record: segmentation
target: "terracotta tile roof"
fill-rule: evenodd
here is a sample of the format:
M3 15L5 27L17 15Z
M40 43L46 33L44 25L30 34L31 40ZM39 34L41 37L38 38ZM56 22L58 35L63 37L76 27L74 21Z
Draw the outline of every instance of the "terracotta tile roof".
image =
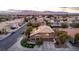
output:
M38 33L50 33L54 32L49 26L43 25L44 26L39 26L37 30L36 29L32 29L34 30L32 31L30 36L34 35Z

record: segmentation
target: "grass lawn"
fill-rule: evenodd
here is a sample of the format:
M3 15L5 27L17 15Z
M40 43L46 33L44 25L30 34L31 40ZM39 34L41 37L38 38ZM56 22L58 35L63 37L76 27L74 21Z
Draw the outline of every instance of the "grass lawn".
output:
M30 48L34 48L35 44L28 44L28 43L23 47Z
M30 48L34 48L35 44L30 44L26 42L22 41L21 40L21 44L23 47Z

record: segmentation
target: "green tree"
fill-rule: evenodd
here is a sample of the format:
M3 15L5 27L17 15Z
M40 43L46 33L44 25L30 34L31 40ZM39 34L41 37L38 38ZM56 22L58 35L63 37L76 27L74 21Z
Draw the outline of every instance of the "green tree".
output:
M28 22L29 19L25 17L24 16L24 21L27 22Z
M28 26L32 26L32 22L28 22L27 25Z
M59 39L61 44L64 44L67 39L71 37L66 33L68 32L62 31L58 31L58 33L56 35L58 36L58 40Z
M68 28L68 25L66 23L62 23L61 26L63 28Z
M33 27L32 26L28 26L25 32L25 35L28 36L29 39L30 35L30 34L33 29Z
M9 18L6 18L6 21L9 21Z
M43 44L43 40L40 36L39 38L36 38L36 44L39 46Z
M35 18L35 22L37 22L37 18L35 16L34 20Z
M75 28L79 28L79 23L74 23L70 24L71 27Z
M2 19L0 17L0 22L2 22Z
M21 45L25 47L27 43L28 38L24 37L23 38L20 43L21 43Z
M47 20L45 20L46 24L46 25L50 26L50 22Z
M36 28L40 26L40 23L38 22L36 22L31 25Z
M78 43L79 41L79 34L78 32L75 36L74 41L76 43Z

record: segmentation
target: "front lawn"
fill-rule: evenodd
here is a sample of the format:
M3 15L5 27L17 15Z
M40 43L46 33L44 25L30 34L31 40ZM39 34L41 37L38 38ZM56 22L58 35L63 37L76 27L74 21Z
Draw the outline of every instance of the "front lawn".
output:
M35 44L30 44L28 43L23 46L23 47L30 48L34 48Z
M21 40L21 44L23 47L30 48L34 48L35 44L31 44L26 42L26 40Z

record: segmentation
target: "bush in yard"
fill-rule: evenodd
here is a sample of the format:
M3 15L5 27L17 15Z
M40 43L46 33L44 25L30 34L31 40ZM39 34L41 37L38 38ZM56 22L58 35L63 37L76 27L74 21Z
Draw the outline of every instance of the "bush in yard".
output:
M40 36L39 38L36 38L36 44L39 46L43 44L43 40Z
M79 43L79 34L78 32L75 36L74 41L74 43Z
M79 23L71 23L70 26L74 28L79 28Z
M50 26L50 22L47 20L45 20L46 24L46 25Z
M2 34L1 30L0 33L1 34Z
M36 28L40 26L40 23L38 22L36 22L31 25Z
M59 31L57 34L59 41L60 39L61 44L64 44L67 39L70 38L66 32L64 31Z
M27 42L27 38L24 37L21 41L21 44L24 48L26 46Z
M61 34L59 35L59 39L63 45L65 42L68 38L67 34Z
M24 38L21 40L21 44L23 47L30 48L34 48L35 44L29 44L27 40L28 40L28 38Z
M66 23L62 23L61 26L63 28L68 28L68 25Z
M28 20L25 16L24 18L24 21L27 22L28 22Z
M32 26L32 24L33 23L29 22L28 21L27 26Z
M31 35L30 34L33 29L33 27L32 26L28 26L25 32L26 37L27 35Z

